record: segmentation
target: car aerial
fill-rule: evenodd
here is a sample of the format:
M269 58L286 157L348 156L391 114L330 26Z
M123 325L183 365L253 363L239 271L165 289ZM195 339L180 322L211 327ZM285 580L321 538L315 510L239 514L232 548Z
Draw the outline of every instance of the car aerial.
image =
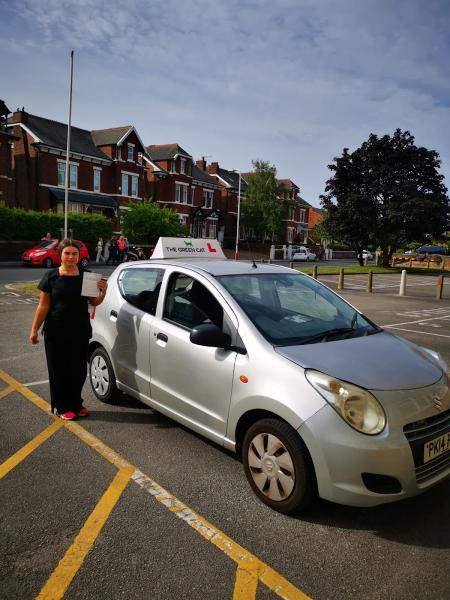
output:
M302 247L292 255L292 260L295 261L316 261L317 257L315 253L310 250L311 249L304 247Z
M34 248L27 250L21 254L21 258L22 264L26 266L43 266L47 268L60 265L60 258L57 249L60 240L56 239L49 240L43 240L37 244ZM78 247L80 252L80 265L87 268L90 258L88 250L84 242L78 240L74 240L74 245Z
M317 497L352 506L372 506L407 498L423 492L450 476L450 384L445 363L438 354L385 331L323 284L295 270L276 265L226 260L217 240L160 238L151 260L119 265L110 277L105 301L96 308L89 351L89 377L95 397L104 402L118 401L122 391L242 457L246 477L255 494L271 508L286 513L305 509Z

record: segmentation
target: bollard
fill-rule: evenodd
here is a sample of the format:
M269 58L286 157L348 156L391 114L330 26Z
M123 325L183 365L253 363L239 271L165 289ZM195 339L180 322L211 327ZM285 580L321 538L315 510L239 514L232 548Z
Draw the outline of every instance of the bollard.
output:
M269 257L268 264L272 264L272 259L270 258Z
M445 276L441 275L439 277L438 275L437 282L436 299L440 300L441 298L442 300L443 289L444 281L444 277Z
M340 290L344 289L344 268L341 268L339 272L339 276L338 289Z
M292 260L290 263L289 261L289 268L293 269L294 268L294 264Z
M401 275L400 287L399 292L399 296L405 296L406 294L406 270L402 270Z
M262 258L260 260L261 264L264 264L265 260L266 259Z
M374 272L370 271L368 273L368 278L367 287L366 289L367 293L372 293L373 281L373 273Z
M318 276L317 278L317 265L314 265L313 270L313 278L317 280Z

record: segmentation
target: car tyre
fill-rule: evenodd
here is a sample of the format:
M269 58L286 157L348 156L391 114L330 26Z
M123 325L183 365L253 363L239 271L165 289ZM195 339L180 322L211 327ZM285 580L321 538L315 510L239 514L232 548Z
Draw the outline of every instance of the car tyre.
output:
M81 259L80 263L83 268L86 268L88 266L89 262L87 258L82 258L84 259Z
M91 386L95 396L101 401L105 403L114 403L120 398L121 394L116 385L116 380L113 368L107 352L102 347L98 347L93 352L90 358L89 365L89 375Z
M51 259L50 258L46 258L43 262L43 264L45 268L49 268L53 267L53 263Z
M317 496L317 486L314 468L307 449L297 432L286 422L271 418L259 420L250 427L245 436L243 442L242 455L245 473L251 487L260 500L273 509L281 513L295 513L306 509L314 500Z

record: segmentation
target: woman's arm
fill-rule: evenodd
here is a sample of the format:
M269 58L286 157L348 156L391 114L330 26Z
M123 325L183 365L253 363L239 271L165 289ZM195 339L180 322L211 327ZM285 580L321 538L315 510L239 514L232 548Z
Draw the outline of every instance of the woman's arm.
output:
M39 340L38 339L38 332L48 313L49 312L51 299L50 294L42 291L41 290L39 303L36 309L30 333L29 340L32 344L37 344Z
M99 288L100 292L98 296L89 298L89 301L92 306L97 306L103 302L107 289L108 285L106 280L100 279L97 283L97 287Z

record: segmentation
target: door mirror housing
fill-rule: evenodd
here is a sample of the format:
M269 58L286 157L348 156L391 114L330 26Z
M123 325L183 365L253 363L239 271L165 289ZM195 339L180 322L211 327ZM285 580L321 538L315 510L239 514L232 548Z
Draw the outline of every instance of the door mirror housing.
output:
M230 345L231 340L229 335L223 333L221 329L214 324L201 324L193 328L190 334L190 341L194 344L203 346L221 348L243 354L246 354L246 349Z

